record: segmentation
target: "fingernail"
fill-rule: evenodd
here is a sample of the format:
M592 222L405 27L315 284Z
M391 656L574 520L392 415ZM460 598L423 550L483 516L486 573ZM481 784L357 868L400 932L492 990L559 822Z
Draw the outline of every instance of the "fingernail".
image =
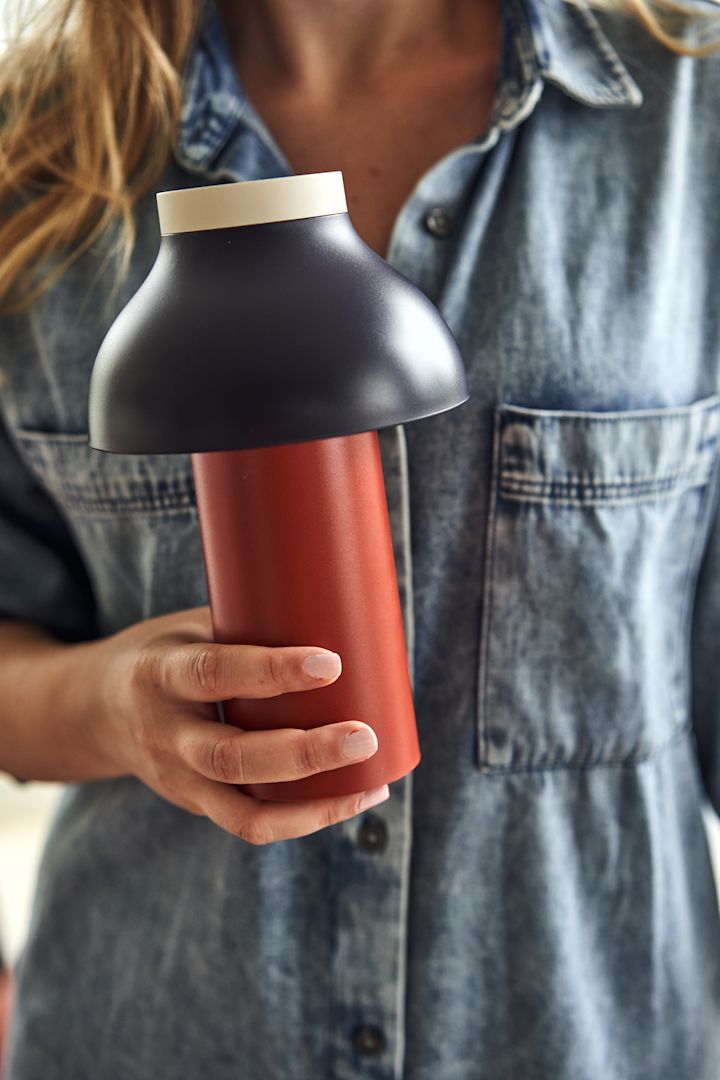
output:
M367 757L377 750L378 743L374 732L369 728L364 728L345 736L342 741L341 746L343 755L348 758L354 759Z
M339 655L332 653L327 653L308 656L302 664L304 672L312 677L320 679L335 678L341 673L341 661Z
M382 786L367 792L359 802L359 809L364 810L374 806L386 800L389 796L389 786L386 784Z

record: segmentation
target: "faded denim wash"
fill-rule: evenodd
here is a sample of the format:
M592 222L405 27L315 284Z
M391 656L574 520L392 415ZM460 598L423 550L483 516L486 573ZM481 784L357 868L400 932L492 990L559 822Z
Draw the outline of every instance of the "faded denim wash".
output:
M419 179L395 221L387 259L434 300L457 337L467 367L472 399L448 414L382 432L382 450L423 757L380 808L305 838L256 848L167 803L133 778L69 786L42 859L30 936L20 963L8 1080L692 1080L720 1078L720 918L701 812L706 795L720 810L720 546L717 523L720 329L719 60L675 57L622 14L596 13L555 0L505 0L502 63L492 119L478 138L443 157ZM148 273L160 241L151 194L138 207L139 240L127 283L111 297L111 268L102 244L86 254L26 317L4 320L1 335L3 447L0 463L0 603L3 614L36 620L71 641L109 633L140 619L207 601L188 457L104 456L86 446L88 378L99 342L115 314ZM292 169L235 78L218 18L211 7L188 66L181 132L160 188L285 175Z

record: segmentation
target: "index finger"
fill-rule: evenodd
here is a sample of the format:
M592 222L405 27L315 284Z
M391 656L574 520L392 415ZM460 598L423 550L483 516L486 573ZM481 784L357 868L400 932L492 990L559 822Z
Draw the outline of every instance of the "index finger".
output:
M294 691L304 691L333 682L342 673L341 657L327 649L305 646L271 647L247 645L231 645L204 641L195 643L169 644L165 642L153 643L137 658L136 675L140 683L179 701L215 702L233 698L267 698Z

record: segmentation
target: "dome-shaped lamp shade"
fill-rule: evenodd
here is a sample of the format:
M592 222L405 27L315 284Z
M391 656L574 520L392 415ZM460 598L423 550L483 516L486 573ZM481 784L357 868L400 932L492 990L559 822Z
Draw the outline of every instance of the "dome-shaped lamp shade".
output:
M114 322L101 347L91 377L89 411L90 445L100 450L134 453L172 453L257 448L369 431L425 417L460 405L469 395L458 347L443 319L425 295L372 250L355 232L346 208L341 172L218 185L163 193L158 196L162 236L158 257L146 280Z

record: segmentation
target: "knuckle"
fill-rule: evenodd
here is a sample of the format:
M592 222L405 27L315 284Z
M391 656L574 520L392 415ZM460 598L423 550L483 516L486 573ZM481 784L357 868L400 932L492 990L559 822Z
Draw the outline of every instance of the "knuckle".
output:
M262 846L271 842L275 839L271 829L260 814L254 814L247 818L244 822L238 835L247 842L255 846Z
M138 650L133 659L130 675L131 682L134 687L142 691L160 688L162 679L161 658L158 649L149 645L143 645Z
M188 667L188 674L191 682L204 692L214 694L218 688L220 673L220 663L218 650L210 646L200 646L192 650L188 655L187 663Z
M271 689L278 693L282 693L284 689L284 673L283 654L281 650L277 649L269 649L264 655L261 665L260 681L262 686L265 688Z
M296 761L299 771L304 774L312 774L321 771L323 767L323 757L318 739L313 730L300 733L296 747Z
M347 817L347 808L335 803L330 803L322 808L320 815L320 827L325 828L334 825L343 820Z
M160 717L164 717L164 709L150 706L139 702L130 715L126 731L131 741L144 758L149 759L155 767L160 759L162 732L162 721Z
M210 748L210 758L212 774L219 780L227 783L231 782L242 783L244 778L243 753L239 739L220 738L213 741Z
M153 712L137 709L132 714L128 730L134 743L143 753L152 755L156 748L156 738Z
M152 768L156 785L162 789L167 794L175 792L174 783L175 778L174 771L167 756L162 754L154 754L152 758Z

